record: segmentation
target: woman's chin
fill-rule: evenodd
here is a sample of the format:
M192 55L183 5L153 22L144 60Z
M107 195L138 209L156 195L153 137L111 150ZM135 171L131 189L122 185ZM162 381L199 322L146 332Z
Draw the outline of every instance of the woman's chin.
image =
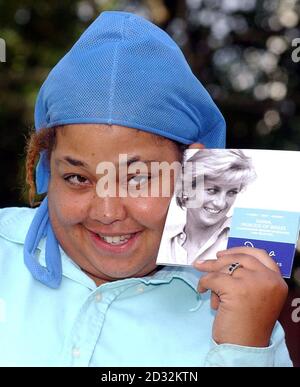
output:
M90 273L87 271L85 271L87 275L88 275L93 279L94 279L96 283L99 282L101 283L114 281L135 277L141 277L146 275L153 271L153 268L152 270L150 269L145 271L138 267L125 267L105 266L107 267L103 267L100 272L100 270L95 271L94 273Z
M149 263L145 265L145 261L140 258L144 256L141 252L137 251L133 254L129 256L120 254L114 255L109 254L105 256L94 251L89 254L86 254L84 261L84 266L92 268L89 271L87 268L86 272L90 272L94 277L107 281L118 280L133 277L138 277L147 275L156 269L156 260L154 259Z
M204 227L210 227L214 226L220 222L223 218L215 218L201 217L203 218L199 219L199 224L203 226Z

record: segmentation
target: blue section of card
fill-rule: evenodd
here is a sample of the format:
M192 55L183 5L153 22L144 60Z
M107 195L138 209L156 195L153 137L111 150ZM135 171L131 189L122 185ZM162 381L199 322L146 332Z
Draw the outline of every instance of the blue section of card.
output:
M259 240L275 241L285 243L296 243L298 237L299 227L299 213L295 212L279 211L258 209L240 208L235 208L231 224L231 228L229 236L237 238L244 238L246 239L251 238Z
M291 275L292 268L299 231L299 220L300 214L296 212L242 208L235 208L231 223L227 247L244 246L250 246L266 250L271 257L275 260L279 267L283 276L289 278Z
M269 255L277 264L280 269L282 276L286 278L290 278L292 269L294 256L295 252L295 244L284 243L278 242L269 241L265 241L250 239L239 238L229 237L228 242L227 248L235 247L240 246L246 246L253 247L266 250Z

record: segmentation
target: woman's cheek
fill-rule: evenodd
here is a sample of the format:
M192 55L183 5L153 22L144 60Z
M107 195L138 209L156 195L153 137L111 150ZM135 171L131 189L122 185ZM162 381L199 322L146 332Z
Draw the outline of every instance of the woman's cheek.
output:
M231 207L235 202L237 198L237 195L236 195L232 197L231 197L229 201L228 202L228 206Z
M203 200L201 204L201 207L210 201L211 201L215 198L214 197L213 195L210 196L204 189L203 194Z
M86 218L88 211L88 204L90 200L90 194L81 194L75 193L70 190L66 189L57 189L53 190L49 189L49 204L52 208L52 214L54 211L54 216L59 219L60 223L69 224L74 224L82 222Z
M130 212L132 217L138 222L142 224L147 228L160 230L163 228L165 221L170 201L170 198L166 197L158 197L154 198L149 197L145 198L136 198L130 201Z

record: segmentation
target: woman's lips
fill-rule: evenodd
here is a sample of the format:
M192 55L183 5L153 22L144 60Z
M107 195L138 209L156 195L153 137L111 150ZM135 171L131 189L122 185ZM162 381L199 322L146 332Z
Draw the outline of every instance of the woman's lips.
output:
M216 215L220 214L223 210L219 209L215 209L207 207L204 207L204 210L208 213L212 215Z
M127 253L134 249L135 246L141 234L141 231L131 234L129 239L125 238L124 243L118 244L114 244L107 242L96 233L93 232L89 230L88 231L94 246L99 250L100 250L106 253L108 252L118 254Z

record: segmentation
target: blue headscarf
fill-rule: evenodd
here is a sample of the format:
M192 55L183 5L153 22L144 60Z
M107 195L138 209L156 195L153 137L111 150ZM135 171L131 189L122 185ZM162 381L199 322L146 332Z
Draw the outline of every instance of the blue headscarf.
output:
M37 130L68 124L91 123L126 126L138 129L165 137L184 144L201 143L208 148L223 148L225 144L225 123L224 118L207 92L199 81L193 74L180 49L168 34L150 22L131 13L113 11L102 13L89 27L71 49L52 70L41 88L37 98L35 112L35 126ZM38 209L27 235L24 248L24 260L35 279L50 287L57 288L61 281L62 274L59 248L48 216L48 203L46 198ZM50 176L49 164L45 152L42 151L36 172L37 193L46 193ZM35 251L42 237L47 237L46 248L46 267L42 267L35 256Z

